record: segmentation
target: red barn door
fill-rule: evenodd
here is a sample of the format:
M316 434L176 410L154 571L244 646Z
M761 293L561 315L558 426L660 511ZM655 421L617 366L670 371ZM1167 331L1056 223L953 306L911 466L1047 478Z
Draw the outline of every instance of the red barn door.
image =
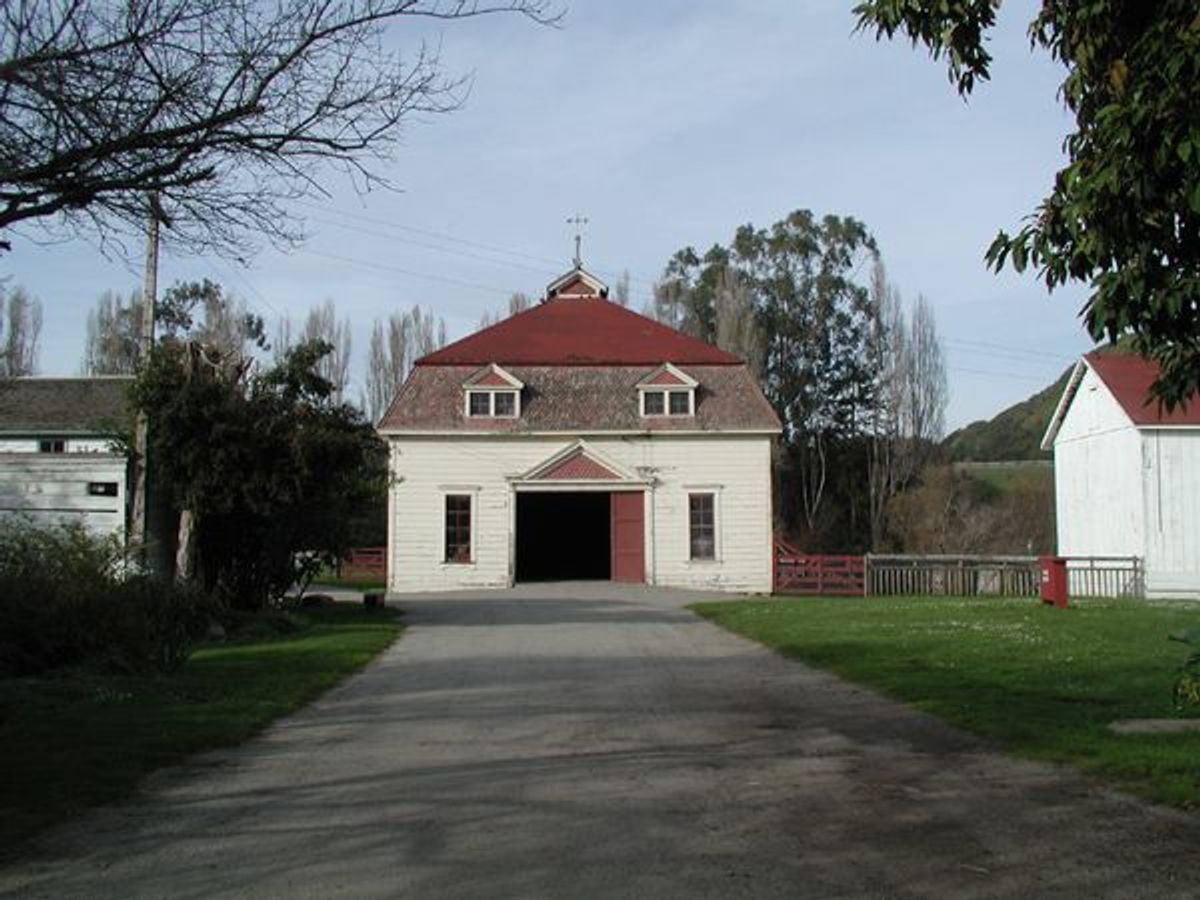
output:
M645 562L644 543L644 492L612 492L611 497L611 580L619 582L644 583Z

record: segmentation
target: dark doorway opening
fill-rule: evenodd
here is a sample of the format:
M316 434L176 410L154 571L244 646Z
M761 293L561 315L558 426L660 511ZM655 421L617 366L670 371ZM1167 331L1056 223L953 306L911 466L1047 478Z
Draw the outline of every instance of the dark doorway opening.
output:
M610 578L610 495L606 492L522 492L517 494L516 549L516 581L577 580L606 580Z

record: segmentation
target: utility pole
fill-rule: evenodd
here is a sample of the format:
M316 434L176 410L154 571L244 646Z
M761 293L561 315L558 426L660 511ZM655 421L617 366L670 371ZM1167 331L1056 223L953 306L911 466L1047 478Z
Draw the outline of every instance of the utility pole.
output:
M154 341L160 221L163 217L156 191L148 194L147 240L141 312L141 324L138 340L138 370L143 371L149 360ZM148 456L148 418L145 412L139 410L135 424L134 449L134 494L130 528L129 543L142 564L146 564Z

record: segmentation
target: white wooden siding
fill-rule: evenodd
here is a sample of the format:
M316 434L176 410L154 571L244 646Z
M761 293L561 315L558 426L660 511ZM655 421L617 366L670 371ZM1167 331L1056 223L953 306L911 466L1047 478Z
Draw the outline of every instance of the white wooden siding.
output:
M1138 556L1144 560L1148 596L1200 597L1200 428L1137 429L1094 371L1087 368L1054 442L1058 553L1067 556Z
M654 436L584 438L588 447L648 481L645 526L646 579L648 583L747 592L771 590L771 482L770 437L756 435ZM394 592L505 586L511 582L515 514L514 491L509 481L572 444L577 435L472 437L390 437L393 482L389 498L389 589ZM473 497L472 520L474 554L471 564L444 563L444 496L448 493L470 493ZM690 561L687 493L707 490L717 494L718 560Z
M1186 596L1200 598L1200 429L1155 429L1142 431L1142 489L1145 499L1145 544L1143 553L1146 564L1148 594L1152 596Z
M1054 443L1058 550L1060 555L1097 556L1105 555L1144 556L1144 511L1141 495L1141 441L1136 429L1114 398L1092 370L1087 368Z
M103 453L110 454L114 451L112 438L88 437L64 437L60 435L47 435L43 437L0 437L0 453L38 453L40 441L46 439L65 440L64 453Z
M123 455L94 453L31 454L6 454L0 455L0 515L20 515L38 526L78 522L97 535L114 535L124 540L127 481L127 460ZM94 496L89 493L89 483L116 483L117 496Z

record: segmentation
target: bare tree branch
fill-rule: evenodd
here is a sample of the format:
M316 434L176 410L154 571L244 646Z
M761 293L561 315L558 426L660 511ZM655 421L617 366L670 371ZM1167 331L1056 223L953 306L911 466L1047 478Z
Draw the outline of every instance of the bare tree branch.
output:
M4 4L0 17L0 234L29 223L56 233L95 235L101 240L142 227L146 191L157 191L171 225L165 238L180 247L242 257L256 246L255 236L283 246L300 238L299 222L286 211L288 200L322 195L321 170L331 165L352 177L360 190L388 185L379 165L392 157L406 120L416 114L449 112L461 105L469 79L445 74L437 49L422 45L409 55L388 48L386 30L396 22L461 19L506 12L548 24L557 20L548 0L279 0L275 4L248 0L53 0Z

